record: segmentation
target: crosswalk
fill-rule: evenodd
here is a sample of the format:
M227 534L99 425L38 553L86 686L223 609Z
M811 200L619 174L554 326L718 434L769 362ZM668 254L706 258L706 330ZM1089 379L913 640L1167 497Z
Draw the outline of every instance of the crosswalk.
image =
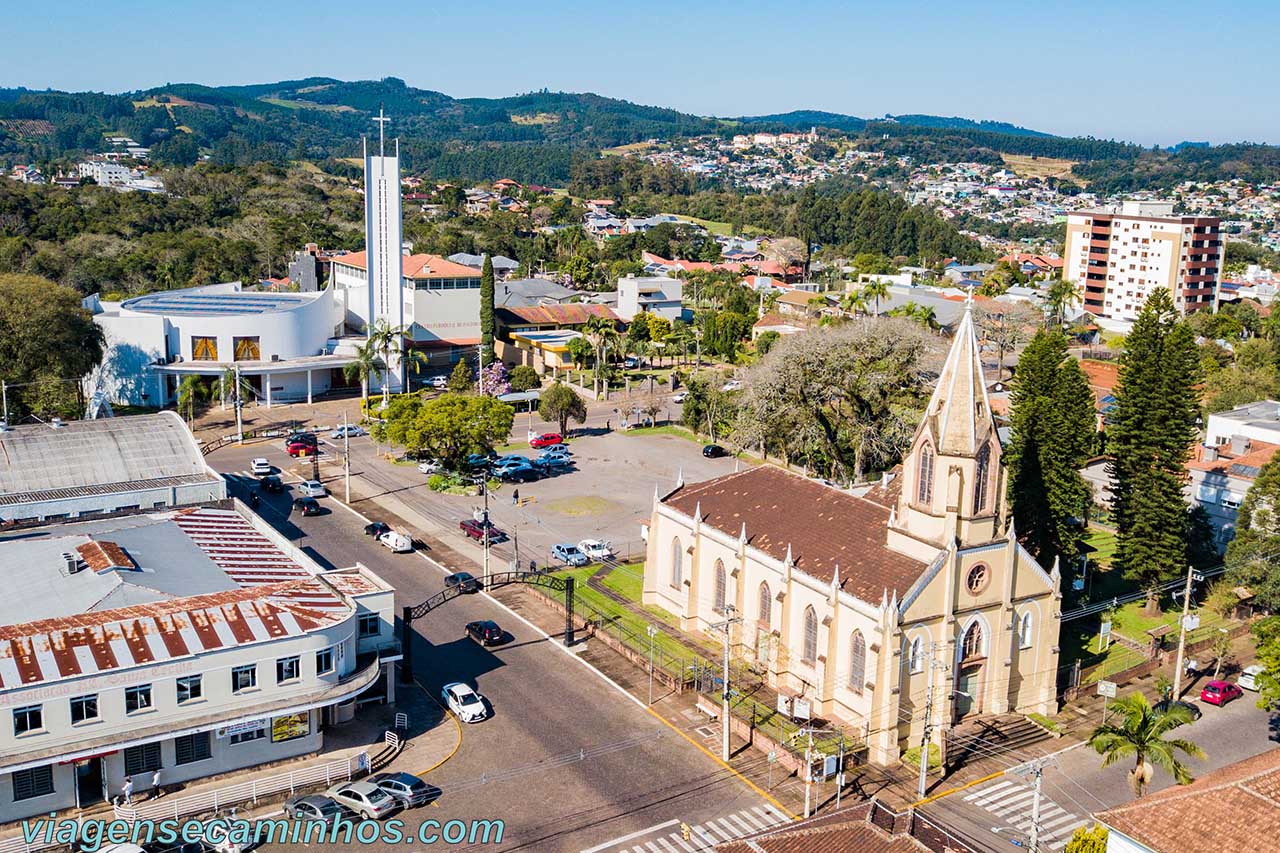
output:
M758 833L790 821L789 817L770 804L765 804L690 826L689 840L685 840L677 821L669 821L653 829L658 830L674 827L666 835L644 838L653 833L644 831L590 848L589 853L686 853L707 853L717 845Z
M1001 826L1013 827L1026 835L1031 826L1034 793L1030 784L1019 781L1005 780L979 788L963 797L964 800L982 808L991 813ZM1038 817L1040 845L1046 850L1061 850L1070 839L1075 829L1089 822L1088 815L1082 816L1069 812L1041 793Z

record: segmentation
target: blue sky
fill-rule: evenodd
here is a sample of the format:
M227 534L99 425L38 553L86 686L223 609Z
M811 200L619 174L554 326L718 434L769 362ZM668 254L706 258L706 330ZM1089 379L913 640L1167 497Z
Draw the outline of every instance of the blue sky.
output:
M118 92L176 82L219 84L257 83L315 75L352 79L398 76L413 85L460 97L493 97L540 89L590 92L707 115L759 114L810 108L870 117L891 113L927 113L1002 120L1056 133L1169 144L1183 140L1280 142L1280 54L1273 41L1280 28L1280 4L1270 0L1238 0L1234 3L1041 0L969 2L791 0L787 2L696 0L618 3L401 0L370 2L247 0L121 0L111 3L64 0L55 4L25 4L4 16L10 31L0 55L0 85Z

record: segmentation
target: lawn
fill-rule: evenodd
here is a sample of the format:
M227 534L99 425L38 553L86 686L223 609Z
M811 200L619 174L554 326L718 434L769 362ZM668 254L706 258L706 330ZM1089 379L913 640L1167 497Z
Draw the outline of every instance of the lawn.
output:
M630 644L639 651L647 651L646 627L651 623L624 605L609 598L590 587L587 582L600 568L599 564L586 567L556 572L556 577L575 577L575 596L612 622L619 625L631 634ZM659 631L655 639L655 649L669 657L684 661L692 658L694 654L668 632ZM675 616L659 608L649 608L654 618L669 624L674 622ZM563 602L563 594L548 590L548 594Z
M1094 526L1090 527L1086 542L1090 563L1096 566L1109 566L1116 550L1116 537L1115 532L1109 529Z
M624 435L634 436L657 435L668 435L683 438L694 442L701 443L701 439L686 428L672 424L649 427L638 427L627 430Z

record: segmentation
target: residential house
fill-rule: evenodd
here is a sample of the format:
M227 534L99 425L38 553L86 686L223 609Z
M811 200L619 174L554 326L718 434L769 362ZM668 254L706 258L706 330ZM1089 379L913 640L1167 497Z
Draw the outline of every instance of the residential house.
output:
M529 364L541 373L565 368L570 365L568 342L576 337L582 337L582 330L592 318L602 318L618 323L619 317L612 309L604 305L578 303L552 304L518 307L500 307L495 310L495 351L499 359L510 367Z
M518 269L520 265L519 261L500 255L493 255L491 259L496 279L506 279ZM485 256L466 253L456 253L447 257L448 261L478 270L482 270Z
M785 319L775 312L769 312L754 323L752 329L752 341L756 340L763 334L767 332L775 332L780 335L788 335L806 331L807 325L799 322L792 322Z
M1280 444L1280 401L1264 400L1240 406L1228 411L1211 414L1206 425L1205 445L1218 446L1229 444L1238 436L1255 441Z
M1227 444L1206 444L1196 447L1196 457L1187 463L1190 476L1185 492L1188 501L1193 505L1204 509L1214 533L1214 542L1220 552L1224 552L1228 544L1235 534L1237 510L1264 466L1270 462L1280 445L1251 439L1236 433Z
M653 313L672 321L680 319L683 315L682 295L684 283L678 279L663 277L645 277L627 276L619 279L617 283L618 303L618 316L627 323L639 313L646 312Z
M494 307L519 308L550 304L563 304L573 301L584 294L550 280L538 278L499 281L495 286Z

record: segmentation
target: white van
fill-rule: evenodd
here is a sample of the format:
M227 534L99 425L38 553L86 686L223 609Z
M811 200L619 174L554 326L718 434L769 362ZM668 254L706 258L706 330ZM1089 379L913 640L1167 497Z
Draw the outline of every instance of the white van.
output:
M413 543L411 537L401 532L394 530L390 530L378 536L378 541L383 545L396 553L408 553L413 551Z

